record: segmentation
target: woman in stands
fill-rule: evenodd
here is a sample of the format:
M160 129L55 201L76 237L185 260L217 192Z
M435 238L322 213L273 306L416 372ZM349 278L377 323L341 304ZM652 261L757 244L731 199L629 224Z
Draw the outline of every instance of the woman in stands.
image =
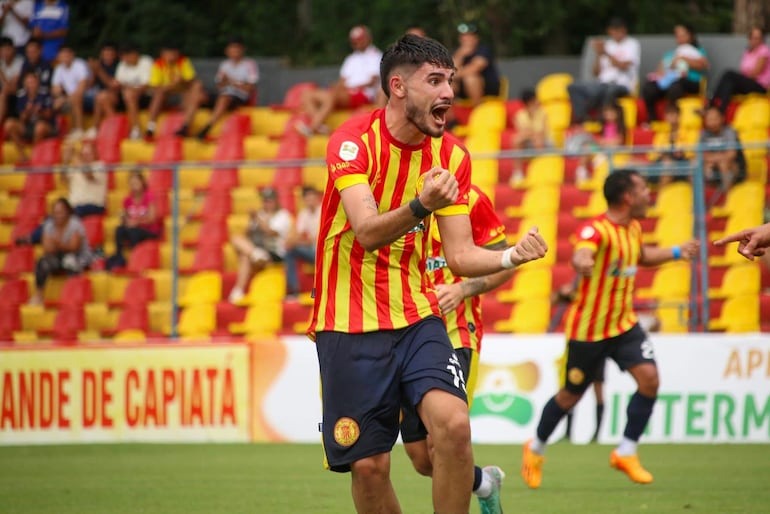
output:
M671 103L688 94L699 94L701 85L709 66L704 49L700 47L694 29L686 24L678 24L673 28L677 46L664 54L657 71L648 75L647 80L642 87L642 95L647 109L649 121L656 121L655 103L664 97Z
M42 243L44 253L37 263L35 273L36 291L30 299L30 304L41 305L43 298L43 291L47 278L53 274L78 274L90 264L91 254L84 226L78 217L74 215L73 208L65 198L60 198L53 204L51 217L44 223Z
M153 194L149 191L145 177L138 171L133 171L129 179L129 194L125 199L123 203L122 223L116 228L115 237L116 253L109 258L106 265L108 269L126 266L126 261L123 252L124 247L132 248L143 241L160 237L161 227L161 222L158 215Z
M710 106L717 106L724 115L726 113L731 97L738 94L760 93L765 94L770 86L770 49L765 42L765 33L760 27L753 27L749 33L748 38L748 45L742 56L738 72L734 70L726 70L720 78L710 102Z

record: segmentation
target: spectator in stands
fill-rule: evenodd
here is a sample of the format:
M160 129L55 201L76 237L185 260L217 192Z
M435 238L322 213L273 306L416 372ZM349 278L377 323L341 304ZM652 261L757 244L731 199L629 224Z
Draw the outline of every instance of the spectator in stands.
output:
M42 55L44 60L51 62L57 59L60 47L63 45L69 29L69 8L66 0L44 0L37 2L36 7L29 25L31 29L32 37L42 40Z
M677 180L687 180L687 176L674 174L672 172L673 167L685 165L692 157L692 153L684 150L685 146L693 146L698 142L688 137L688 133L680 127L680 107L675 103L669 103L665 109L665 120L670 130L656 132L653 141L653 145L656 150L648 155L649 160L660 165L661 170L659 176L654 175L647 178L651 182L656 182L661 186Z
M116 253L107 260L106 265L107 269L126 266L126 261L122 251L126 248L133 248L142 241L159 238L161 231L161 221L157 211L154 195L148 188L146 180L140 171L133 171L129 179L129 194L123 202L122 223L115 229L115 237Z
M727 111L731 97L738 94L761 93L766 93L770 84L770 49L765 42L765 33L760 27L753 27L749 33L748 40L748 45L742 56L738 71L728 70L723 73L718 82L713 96L710 100L710 105L717 105L723 114Z
M0 40L0 122L2 122L8 114L15 112L16 96L18 81L24 61L22 57L16 54L15 48L11 39L3 36Z
M699 142L703 150L703 166L704 178L708 184L721 187L721 191L727 191L732 185L742 181L746 178L746 162L737 133L733 128L725 124L724 114L716 107L711 105L704 113L703 127Z
M379 88L379 68L382 55L381 51L373 45L371 34L367 26L360 25L352 28L349 33L350 44L354 51L345 58L340 71L340 79L327 89L308 90L302 97L302 109L309 117L309 123L299 121L295 127L300 133L308 137L315 133L328 133L329 129L324 124L329 115L336 109L354 109L374 102Z
M677 46L664 54L656 72L649 74L642 88L642 94L650 121L656 120L655 103L664 97L671 103L688 94L699 94L702 81L709 66L704 49L699 45L695 31L691 26L684 24L678 24L673 28Z
M216 74L216 79L218 94L211 117L197 135L198 139L205 139L212 126L228 111L247 104L256 92L256 87L259 77L258 65L253 59L245 57L245 46L240 38L235 37L230 39L225 49L226 60L221 63Z
M3 125L6 137L12 140L17 147L22 163L28 161L28 156L25 147L25 143L37 143L45 138L56 134L56 127L54 121L53 101L49 93L41 91L38 78L34 73L28 73L23 79L23 86L17 99L17 117L6 119Z
M453 55L456 71L454 76L453 87L458 98L470 100L471 105L475 106L482 102L484 96L498 96L500 91L500 80L494 55L490 47L480 42L477 25L470 23L460 23L457 28L459 44Z
M512 139L512 145L514 149L519 150L527 148L539 150L547 147L547 123L546 114L539 101L533 89L529 88L522 91L520 98L524 106L516 112L513 121L514 133ZM511 183L520 183L524 177L522 165L523 159L514 159L514 170Z
M72 120L72 127L69 137L76 140L83 137L84 98L91 76L88 65L85 60L76 56L74 49L68 44L63 44L59 51L58 63L55 68L51 84L51 89L53 97L53 104L55 112L70 113Z
M153 64L151 71L149 85L151 89L152 98L149 108L149 119L145 135L149 138L154 137L157 118L163 108L169 105L181 105L184 114L183 125L175 132L178 137L185 137L196 110L207 98L202 82L196 78L196 73L191 61L188 57L182 55L177 45L173 44L166 44L161 50L160 56Z
M120 85L115 78L119 62L117 45L109 42L101 46L98 58L88 58L91 80L89 86L85 94L84 105L85 110L93 112L93 125L85 134L86 138L93 139L97 136L97 132L102 120L106 117L114 114L116 105L110 101L116 99L120 91Z
M590 110L597 110L602 106L616 101L618 97L634 94L637 89L641 50L638 40L629 36L625 22L619 18L612 18L607 27L608 39L596 38L590 41L595 54L592 72L596 80L590 81L576 81L568 86L568 92L572 106L572 117L575 124L583 123L587 118Z
M0 21L2 24L2 36L10 38L18 53L21 54L31 34L29 24L34 12L34 0L3 0L0 4Z
M576 172L576 181L579 183L584 182L589 179L589 162L592 169L608 159L607 154L601 151L602 149L613 148L625 144L627 133L624 118L624 113L622 108L618 103L613 101L604 105L601 111L601 129L597 136L592 138L594 141L583 146L583 151L592 151L594 155L587 153L583 153L579 158L579 162Z
M120 87L119 95L109 99L113 105L119 105L122 97L130 127L131 125L130 135L131 139L138 139L142 136L138 117L140 109L149 106L150 100L148 93L148 86L153 65L152 57L145 55L141 55L137 47L132 44L125 44L122 50L120 62L118 65L115 78Z
M28 42L25 51L25 59L20 73L20 77L24 77L29 73L34 73L38 78L40 91L46 94L50 93L51 82L53 74L53 68L49 62L42 58L42 44L40 40L36 38L31 38Z
M91 253L86 235L85 228L79 218L74 215L72 207L65 198L60 198L53 204L51 217L44 223L42 243L44 253L37 263L35 273L35 280L36 290L30 299L30 304L41 305L43 298L43 290L48 277L53 274L78 274L89 266L91 259Z
M297 213L297 217L286 243L286 254L285 258L287 275L287 294L291 297L297 295L300 291L297 267L300 261L315 264L316 245L320 222L320 211L322 196L321 192L311 186L303 187L303 208Z
M262 206L260 210L251 213L249 226L245 235L236 235L231 238L231 243L239 255L239 263L235 285L229 295L229 301L235 304L239 303L245 295L246 288L252 275L262 270L270 262L282 262L286 254L286 241L291 229L292 221L291 214L286 210L281 208L278 201L277 192L271 188L266 188L261 191Z

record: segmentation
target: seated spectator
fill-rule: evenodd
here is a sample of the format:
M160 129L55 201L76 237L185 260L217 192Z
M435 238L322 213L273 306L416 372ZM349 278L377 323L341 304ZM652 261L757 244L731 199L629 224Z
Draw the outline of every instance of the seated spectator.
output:
M737 133L733 128L725 124L724 116L718 108L712 106L705 111L702 130L699 143L703 150L703 167L704 178L707 184L720 187L722 191L727 191L732 185L743 181L746 177L747 170L746 162Z
M373 45L371 34L367 26L360 25L352 28L349 33L350 44L354 51L344 59L340 72L340 79L327 89L308 90L302 97L302 109L309 117L309 123L299 122L296 127L299 132L308 137L315 133L326 133L330 131L324 124L329 115L336 109L354 109L374 102L379 88L379 69L382 52Z
M709 66L704 49L700 47L694 30L690 25L678 24L673 28L677 46L664 54L656 72L649 74L642 88L642 94L650 121L656 121L655 103L665 97L671 104L687 94L699 94L701 83Z
M29 24L34 13L35 3L33 0L5 0L0 3L0 23L2 23L2 36L11 39L18 54L22 54L25 46L31 35Z
M54 112L71 113L72 125L69 137L76 140L82 138L83 134L84 98L91 76L86 61L76 56L72 47L67 44L63 44L60 49L58 63L55 68L51 84Z
M23 65L24 60L20 55L16 55L16 51L14 46L12 40L3 36L0 40L0 121L3 121L9 113L15 113L16 94L19 76Z
M471 105L475 106L482 102L483 96L499 96L500 80L493 51L486 45L481 43L476 25L469 23L461 23L457 28L459 40L459 46L455 51L453 57L456 69L453 85L458 98L470 100Z
M61 174L61 178L68 188L68 200L74 215L81 219L91 216L104 214L107 194L107 171L105 165L96 159L96 148L93 141L84 141L81 145L79 151L74 144L66 143L62 150L62 161L64 165ZM43 225L41 225L28 236L17 239L16 244L38 244L42 242Z
M579 158L579 164L576 170L576 180L579 184L589 179L589 162L592 169L608 158L606 153L601 152L602 149L613 148L624 145L626 140L627 134L622 107L616 101L604 105L601 111L601 129L597 136L593 136L592 141L582 146L582 153ZM593 152L593 154L584 152Z
M36 143L50 136L56 135L56 130L52 99L50 95L41 91L38 78L34 73L28 73L23 79L23 88L19 90L17 98L17 117L6 119L3 125L6 137L13 141L21 157L21 162L26 162L29 158L25 147L25 143Z
M750 30L748 38L748 45L742 56L738 71L732 70L725 71L718 81L714 94L710 100L710 105L717 105L721 112L725 115L732 95L755 93L765 94L770 86L770 49L765 42L765 33L761 28L755 27Z
M196 72L189 58L181 54L179 48L172 44L167 44L162 48L160 56L153 64L151 71L149 85L151 89L152 99L149 108L149 119L145 134L150 138L154 137L157 118L163 108L167 106L177 105L181 106L184 116L183 124L176 132L176 136L185 137L196 110L207 98L202 82L196 78Z
M688 176L672 174L672 167L685 164L692 158L692 152L683 150L688 146L694 146L698 140L692 140L680 125L680 108L675 102L665 106L665 119L670 131L657 131L652 142L656 150L648 155L649 160L660 165L660 175L653 175L647 178L649 182L657 183L661 186L677 180L687 180Z
M236 282L229 295L229 302L236 304L244 298L248 283L252 275L262 270L270 262L282 262L286 254L286 248L285 243L291 229L292 221L291 213L280 207L276 191L270 188L261 190L262 207L259 211L251 213L249 226L245 235L234 235L231 239L231 243L237 252L239 259Z
M85 138L94 139L97 135L99 126L105 117L113 115L115 111L115 104L109 100L116 99L120 91L120 86L115 77L119 63L117 46L113 43L105 43L100 50L98 58L88 58L91 79L84 100L84 109L88 112L93 112L93 125L85 134Z
M301 261L311 264L315 264L316 246L320 223L320 211L322 196L321 192L312 187L303 187L303 208L297 213L297 217L286 243L286 254L285 258L287 277L287 295L291 297L297 295L300 291L297 267Z
M211 117L203 128L196 136L200 139L205 139L212 126L228 111L247 104L252 96L256 91L256 87L259 77L259 73L256 61L250 58L244 57L245 48L241 38L231 38L225 49L227 59L220 64L216 76L218 94Z
M141 54L136 46L129 44L123 47L115 78L119 85L120 90L118 95L112 96L108 99L113 105L120 105L120 100L122 99L131 129L129 135L130 139L138 139L142 136L138 118L140 109L148 107L150 103L150 97L148 93L148 86L154 60L149 56Z
M619 18L613 18L609 23L607 29L608 39L596 38L591 41L595 56L592 71L595 81L577 81L568 85L568 92L573 110L572 118L574 124L580 124L587 120L590 110L597 110L603 105L615 102L619 97L635 94L638 86L638 75L641 56L641 48L638 40L629 36L625 22Z
M50 63L42 57L42 44L40 40L36 38L31 38L28 42L25 51L25 57L20 74L20 78L30 73L34 73L38 78L40 90L46 94L50 93L51 82L53 74L53 68Z
M85 228L79 218L74 215L72 207L66 199L60 198L53 204L51 217L44 223L42 241L43 255L36 264L35 277L36 290L30 299L30 304L42 304L45 283L50 275L66 273L72 275L78 274L89 266L92 257L87 238Z
M514 132L512 140L512 145L515 150L528 149L544 149L547 145L547 123L546 114L537 98L534 90L525 88L520 97L524 107L516 112L513 122ZM512 178L513 183L521 182L524 178L522 166L522 159L514 159L514 170Z
M116 253L107 260L106 265L107 269L126 266L126 261L122 251L126 248L133 248L142 241L159 238L161 233L161 221L158 214L153 193L148 190L146 179L140 171L133 171L129 179L129 194L123 202L122 223L115 229L115 237Z
M42 41L42 58L50 63L57 59L59 50L64 43L65 39L68 34L69 24L69 8L66 0L43 0L37 2L36 7L29 24L33 38L37 38Z

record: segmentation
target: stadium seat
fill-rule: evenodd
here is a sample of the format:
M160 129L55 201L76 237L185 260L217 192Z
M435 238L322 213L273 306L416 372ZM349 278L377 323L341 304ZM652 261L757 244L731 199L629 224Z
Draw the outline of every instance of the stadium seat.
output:
M224 163L238 161L244 159L244 146L243 137L228 134L220 137L213 158L216 163ZM208 187L209 191L225 191L238 186L238 175L236 167L214 167Z
M547 75L538 81L535 90L537 99L542 103L546 103L556 101L569 101L569 96L567 88L573 81L572 75L565 73L555 73Z
M11 221L4 223L0 221L0 249L9 249L15 245L15 242L18 238L27 236L32 233L39 224L36 220L16 220L15 222ZM1 204L4 200L0 199Z
M61 140L57 138L48 138L36 143L33 147L30 156L30 164L34 166L53 166L61 162ZM53 178L51 177L51 185L53 182Z
M237 214L246 215L253 211L258 211L262 204L261 198L256 188L252 187L240 187L235 189L231 190L230 194L231 206L231 214Z
M468 137L465 141L466 147L471 154L474 184L481 186L493 186L499 182L499 163L498 159L491 155L498 151L499 140L488 135L480 134L475 134Z
M145 342L147 338L147 334L144 331L136 329L128 329L117 332L112 338L112 341L116 343L138 343Z
M142 140L123 139L120 143L120 160L123 164L144 163L150 162L155 152L155 143Z
M506 290L500 290L496 296L497 300L501 302L515 303L529 298L544 297L549 297L551 290L551 269L547 268L537 268L523 267L514 274L511 288Z
M467 127L467 132L469 136L478 135L487 136L491 133L498 134L506 127L506 110L505 103L501 101L492 101L485 101L475 107L471 112Z
M6 211L6 207L2 209L2 217L3 221L9 221L25 223L40 223L47 214L47 209L45 193L38 194L28 193L21 197L8 197L7 200L8 205L7 210L14 209L12 213Z
M643 299L653 299L658 300L676 297L685 297L689 295L691 286L691 273L690 264L685 262L672 262L657 269L654 273L654 277L651 286L648 288L641 287L636 289L636 297Z
M209 303L196 303L185 307L181 313L177 327L177 332L182 338L189 339L207 338L216 329L216 305Z
M739 132L756 129L764 130L767 136L767 130L770 126L770 102L767 97L754 97L748 98L739 104L735 112L735 115L731 123L732 127Z
M222 272L224 267L224 259L222 243L210 245L199 245L195 251L190 267L187 268L180 263L180 272L187 273L195 273L207 271L211 271Z
M115 328L115 332L122 332L128 330L138 330L147 333L150 329L148 311L146 305L131 305L123 309L119 314Z
M764 187L760 184L753 182L742 182L731 187L727 194L724 206L716 206L711 209L711 215L715 217L726 217L746 211L761 213L764 209L765 205L765 194Z
M280 105L270 106L275 109L283 109L292 111L300 109L303 95L318 88L317 84L313 82L300 82L289 87L284 95L283 101Z
M526 170L525 179L514 187L526 189L545 185L549 186L554 185L560 185L564 182L565 162L562 156L551 155L535 156L529 163Z
M623 111L624 117L624 122L628 133L630 134L631 130L635 129L637 124L637 103L635 97L618 97L618 102Z
M206 195L200 209L196 214L192 216L193 219L212 220L224 220L230 215L232 208L231 199L229 190L211 190Z
M251 134L263 136L279 137L283 135L291 117L291 112L288 111L278 110L268 107L254 107L243 110L250 116L251 122Z
M98 248L102 246L104 242L104 232L103 225L104 217L97 215L95 216L89 216L82 219L83 224L85 228L88 241L91 248Z
M86 274L69 277L65 279L57 297L47 303L47 305L60 307L82 305L93 301L93 291L90 277Z
M602 190L592 192L589 198L588 204L584 206L577 206L573 208L572 213L575 218L591 218L600 214L607 210L607 203Z
M709 232L709 240L715 240L720 238L727 234L732 234L740 231L748 227L760 225L763 221L764 209L751 208L747 209L740 209L734 212L727 218L727 222L724 231L715 231Z
M669 297L655 307L655 315L660 324L660 331L664 333L683 333L688 332L689 328L690 313L688 297L685 296L681 297Z
M21 331L37 333L40 332L50 332L53 326L56 314L55 310L46 309L42 306L38 305L21 305L20 307L21 325L22 323Z
M109 306L118 306L125 307L137 305L145 305L155 300L155 283L150 277L141 276L128 278L120 277L126 280L123 285L116 283L118 279L113 279L111 287L115 288L115 293L110 295Z
M269 266L252 277L246 295L239 304L244 305L255 305L267 302L278 302L282 301L286 293L286 287L285 270L283 264L277 264Z
M709 321L708 328L711 330L722 330L730 333L753 332L759 331L759 297L755 294L737 296L729 298L725 301L718 317Z
M24 184L26 180L26 173L20 170L4 169L0 171L0 193L4 192L9 193L20 193L24 188Z
M4 305L0 310L0 342L12 341L14 338L14 333L22 330L20 310L17 305L12 308Z
M675 215L680 212L688 212L693 210L693 198L692 187L689 183L683 182L673 182L661 187L658 193L656 201L654 206L647 209L647 217L657 217L663 215Z
M659 217L653 232L643 232L643 242L648 244L653 243L663 247L677 245L689 240L693 237L693 214L691 210L688 212L681 212Z
M512 99L505 101L506 117L506 128L510 129L515 128L513 124L516 114L520 109L524 108L524 104L521 100L517 98L518 99Z
M550 140L558 147L562 146L564 139L564 131L570 126L571 114L571 104L567 101L555 101L542 106L545 111L548 124L549 134Z
M186 307L199 304L214 304L220 301L222 296L222 278L221 273L212 271L203 271L191 276L187 282L184 292L180 297L178 301L180 306Z
M151 269L158 269L160 266L160 254L158 241L151 240L140 243L132 249L128 259L126 271L132 274L140 274L146 270Z
M121 142L128 137L129 131L128 120L126 116L122 114L116 114L111 116L106 117L99 126L97 139L96 140L97 154L100 160L107 163L116 163L121 161Z
M550 318L550 298L547 297L543 298L528 298L516 303L508 320L499 321L493 324L494 331L505 333L517 333L536 334L545 333L548 327Z
M279 142L264 135L252 135L245 138L243 142L244 157L248 160L271 160L277 158L279 147Z
M29 294L30 284L25 280L17 278L12 278L0 284L0 311L5 310L15 310L19 305L27 302L29 298Z
M17 278L19 274L33 271L35 266L34 253L34 248L31 246L12 247L6 255L2 270L0 270L0 276L8 278Z
M262 188L270 186L274 183L276 175L282 171L272 166L261 165L259 166L249 166L245 165L238 168L237 173L239 188L247 188L251 189L258 188Z
M710 299L726 299L732 297L744 295L759 295L761 276L759 264L751 262L731 266L725 271L720 287L710 287L708 290L708 295Z
M704 106L704 99L699 96L686 96L679 99L677 103L680 110L680 127L686 130L699 130L702 126L702 119L701 112Z
M84 308L82 304L64 305L57 311L51 331L51 336L58 342L72 342L77 340L78 333L84 330L86 326L86 322Z
M270 300L265 300L260 303L251 305L247 311L245 319L242 323L232 323L228 326L228 330L234 334L243 334L247 337L272 336L280 330L282 321L282 301Z
M539 214L556 214L559 208L559 190L557 186L544 185L530 188L525 194L520 205L507 207L505 211L506 216L513 217L522 217L531 216Z
M241 140L251 133L251 119L247 114L236 112L225 118L221 123L221 128L218 132L216 125L212 130L211 134L216 137L219 141L230 139L234 140L239 139Z
M171 270L149 270L142 275L152 280L154 286L153 288L156 301L165 302L169 302L172 297L172 283L173 279Z

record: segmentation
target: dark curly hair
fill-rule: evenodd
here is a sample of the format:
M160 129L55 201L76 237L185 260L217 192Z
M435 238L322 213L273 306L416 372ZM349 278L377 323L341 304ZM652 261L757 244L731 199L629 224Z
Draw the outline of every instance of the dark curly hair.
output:
M454 69L454 62L447 48L436 40L429 38L406 34L386 49L381 60L380 69L381 85L388 99L390 95L388 83L393 70L401 66L418 67L427 63L443 68Z

